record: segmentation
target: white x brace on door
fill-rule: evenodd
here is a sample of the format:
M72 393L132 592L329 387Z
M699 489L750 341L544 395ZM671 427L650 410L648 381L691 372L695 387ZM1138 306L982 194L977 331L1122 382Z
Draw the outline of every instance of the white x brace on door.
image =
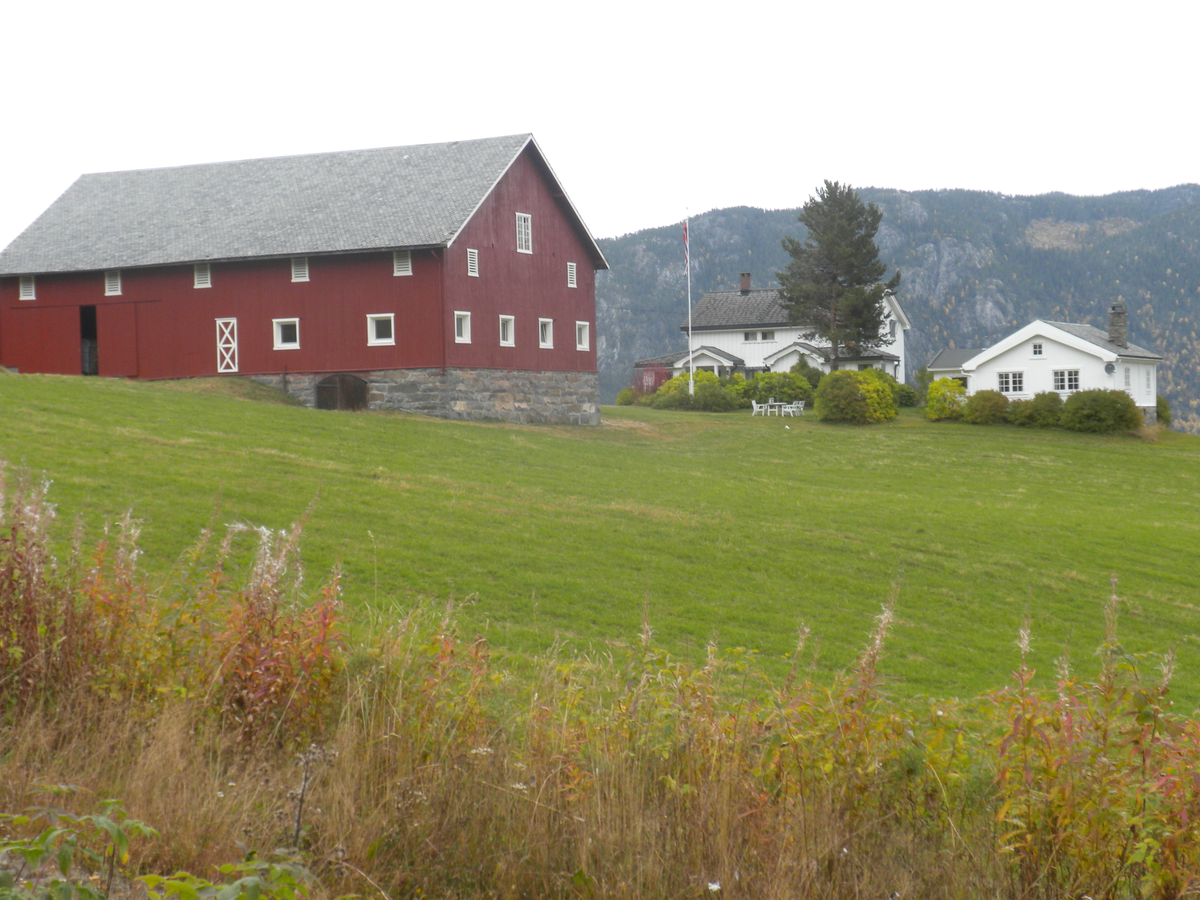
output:
M230 373L238 371L237 324L237 318L216 319L218 373Z

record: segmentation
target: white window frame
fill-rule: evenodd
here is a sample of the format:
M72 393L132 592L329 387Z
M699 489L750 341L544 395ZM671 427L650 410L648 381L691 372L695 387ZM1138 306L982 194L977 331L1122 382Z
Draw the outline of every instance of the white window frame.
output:
M553 349L554 343L554 320L550 318L539 318L539 325L538 329L539 341L539 348L544 349Z
M590 323L585 321L578 321L575 323L576 331L576 349L580 351L586 351L590 349Z
M1024 385L1023 372L1001 372L997 374L998 382L998 390L1002 393L1006 394L1011 393L1017 394L1024 393Z
M1039 357L1043 356L1043 342L1034 342L1032 345L1032 356Z
M516 246L517 252L521 253L532 254L532 214L516 212Z
M238 351L237 318L215 318L217 345L217 367L218 373L236 373L238 369Z
M122 294L122 287L121 270L106 270L104 274L105 282L105 296L117 296Z
M1080 370L1076 369L1068 370L1053 370L1053 377L1054 391L1062 393L1077 392L1080 388Z
M775 332L772 330L768 331L761 331L761 341L775 341Z
M288 318L272 319L274 341L273 350L291 350L300 348L299 325L300 319L294 318ZM293 325L295 329L295 338L294 342L284 342L282 333L283 328L288 325Z
M577 264L574 262L567 262L567 287L573 289L578 287L577 274Z
M194 265L194 288L199 289L212 288L211 267L209 263L199 263Z
M309 266L307 257L293 257L291 260L291 282L309 282Z
M468 248L466 252L467 256L467 275L471 277L479 277L479 266L478 249Z
M368 331L367 346L395 346L395 331L394 314L370 314L366 315ZM389 324L390 337L381 339L378 335L378 324L385 321Z
M409 276L413 275L411 250L399 250L393 252L393 277Z
M755 331L747 331L749 332L744 332L743 337L744 342L753 342L758 340L758 336L759 332Z
M500 346L509 347L515 347L515 317L512 315L502 315L499 316L499 340Z
M471 313L464 311L454 311L454 331L456 343L471 343Z
M19 277L19 300L25 301L32 300L36 300L36 276L28 275Z

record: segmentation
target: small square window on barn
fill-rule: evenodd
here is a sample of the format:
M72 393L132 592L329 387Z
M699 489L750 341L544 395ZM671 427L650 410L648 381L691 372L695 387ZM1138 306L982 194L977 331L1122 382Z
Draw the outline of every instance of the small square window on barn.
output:
M289 319L273 319L274 341L273 349L277 350L294 349L299 349L299 320L295 318Z
M471 343L471 314L467 312L456 311L454 315L455 317L455 341L458 343Z
M413 274L412 264L411 251L407 250L393 251L393 276L409 276Z
M584 351L588 351L590 344L590 326L588 322L576 322L576 344L577 350Z
M367 315L368 331L368 346L374 346L395 345L394 330L394 314L375 314Z
M309 270L307 257L297 257L291 259L291 278L292 282L309 282Z
M105 272L105 296L122 295L121 273L120 270L109 270Z
M194 265L194 288L198 289L205 288L209 288L212 286L211 275L211 268L209 263L201 263Z
M467 249L467 275L473 277L479 277L478 249Z
M553 349L553 319L539 319L539 347L545 349Z
M577 270L576 263L572 262L567 262L567 286L570 288L577 288Z
M515 346L515 318L510 315L501 315L499 318L499 339L500 345L510 347Z
M20 276L19 281L19 300L36 300L36 289L35 276Z
M531 214L517 212L516 215L516 248L518 252L525 253L532 253L531 220Z

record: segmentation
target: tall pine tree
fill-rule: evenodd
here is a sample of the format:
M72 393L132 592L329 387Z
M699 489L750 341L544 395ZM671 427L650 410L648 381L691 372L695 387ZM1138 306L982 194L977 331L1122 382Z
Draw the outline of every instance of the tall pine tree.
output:
M830 341L833 368L843 348L852 347L857 353L891 343L892 339L883 331L884 313L883 294L899 285L899 271L888 283L881 283L887 267L879 258L874 239L883 213L872 203L864 205L852 187L827 180L805 204L797 218L807 228L807 238L802 242L786 236L781 243L792 258L785 271L776 273L782 288L782 298L793 322L808 326L807 337L820 337Z

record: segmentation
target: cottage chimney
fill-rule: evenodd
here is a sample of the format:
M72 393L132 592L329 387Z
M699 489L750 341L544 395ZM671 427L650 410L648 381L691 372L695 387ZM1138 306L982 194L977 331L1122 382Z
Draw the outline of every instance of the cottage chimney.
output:
M1128 329L1128 316L1126 306L1120 302L1112 303L1109 313L1108 338L1110 342L1124 348L1128 347L1127 333Z
M747 272L743 272L740 276L740 290L743 294L751 292L751 273Z

